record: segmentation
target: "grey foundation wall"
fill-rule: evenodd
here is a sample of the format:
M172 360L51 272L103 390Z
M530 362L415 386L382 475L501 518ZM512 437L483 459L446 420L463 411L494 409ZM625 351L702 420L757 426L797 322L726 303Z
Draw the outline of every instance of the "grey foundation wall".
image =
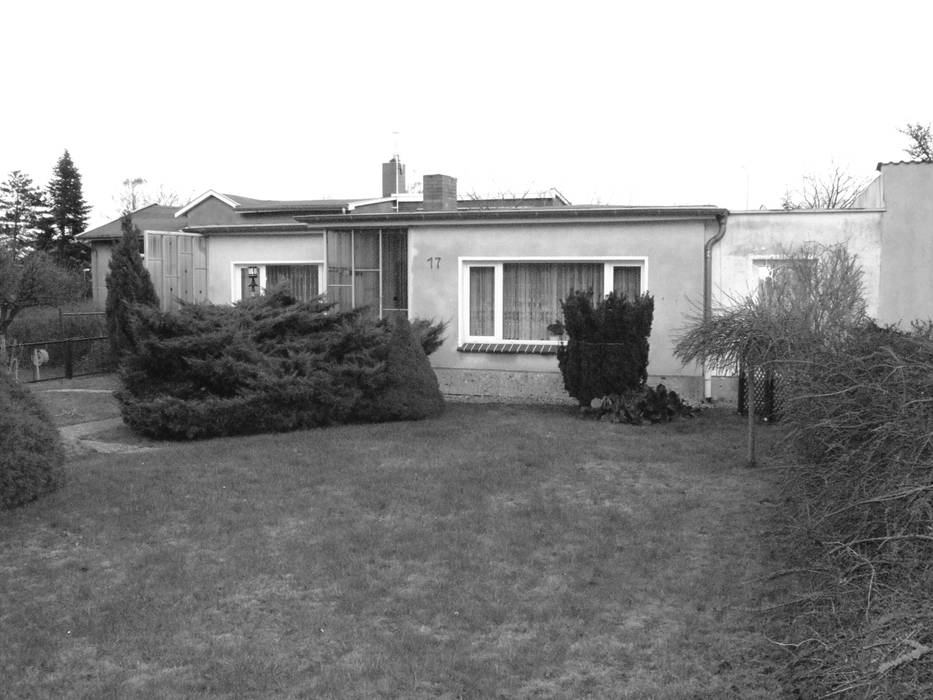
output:
M558 373L542 372L494 370L471 370L435 368L436 373L442 393L450 400L558 404L575 405L576 401L569 396L563 386L562 376ZM662 376L648 375L648 385L653 386L663 383L668 389L676 391L685 398L696 401L702 400L703 386L702 377L686 376Z

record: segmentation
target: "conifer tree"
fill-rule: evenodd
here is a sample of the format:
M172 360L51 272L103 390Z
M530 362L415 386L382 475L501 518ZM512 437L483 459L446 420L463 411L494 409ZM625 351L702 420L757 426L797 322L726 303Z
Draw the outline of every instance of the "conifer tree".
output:
M125 352L134 348L135 344L130 323L130 307L134 304L140 304L158 308L159 301L150 276L141 259L139 247L140 230L133 222L130 213L125 213L122 219L123 238L114 248L109 265L109 272L106 278L107 296L105 310L112 355L116 361Z
M0 245L8 251L17 259L23 259L36 249L43 219L47 214L47 207L43 191L34 184L30 176L18 170L14 170L9 175L7 180L0 185Z
M75 240L75 236L85 231L90 207L85 202L82 191L81 176L74 164L67 149L56 164L48 189L50 216L46 230L40 241L40 247L46 250L61 262L81 267L86 266L89 260L89 250L85 245Z

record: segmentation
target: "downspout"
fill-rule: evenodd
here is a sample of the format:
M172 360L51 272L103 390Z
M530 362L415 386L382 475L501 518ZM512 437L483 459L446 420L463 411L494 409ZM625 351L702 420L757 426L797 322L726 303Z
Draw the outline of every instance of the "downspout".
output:
M712 249L725 236L728 213L723 213L716 216L719 226L717 233L705 242L704 249L704 280L703 317L704 323L709 323L712 318ZM704 384L704 395L707 400L712 399L712 378L709 368L704 364L703 370Z

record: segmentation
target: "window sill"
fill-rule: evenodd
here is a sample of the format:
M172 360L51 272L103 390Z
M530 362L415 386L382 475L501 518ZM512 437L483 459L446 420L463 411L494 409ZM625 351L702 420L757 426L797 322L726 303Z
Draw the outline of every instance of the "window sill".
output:
M534 342L526 343L512 343L492 342L488 343L474 342L469 342L458 346L457 351L465 353L511 354L557 355L559 344Z

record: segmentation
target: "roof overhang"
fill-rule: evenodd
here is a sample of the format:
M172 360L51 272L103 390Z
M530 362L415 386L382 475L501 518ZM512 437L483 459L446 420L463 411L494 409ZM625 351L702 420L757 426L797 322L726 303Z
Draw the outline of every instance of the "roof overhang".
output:
M401 227L436 225L442 226L527 224L531 223L556 224L591 222L655 222L716 219L729 214L727 209L711 206L692 207L572 207L496 210L473 210L345 214L337 216L296 216L296 220L315 228L360 228L386 226Z
M269 224L255 223L257 224L233 224L194 226L185 227L183 231L187 233L195 233L205 235L239 235L263 233L268 234L306 234L310 232L307 225L300 223L287 223Z

